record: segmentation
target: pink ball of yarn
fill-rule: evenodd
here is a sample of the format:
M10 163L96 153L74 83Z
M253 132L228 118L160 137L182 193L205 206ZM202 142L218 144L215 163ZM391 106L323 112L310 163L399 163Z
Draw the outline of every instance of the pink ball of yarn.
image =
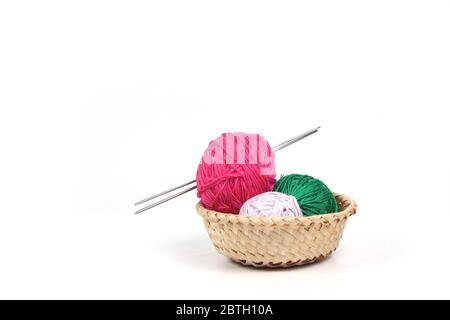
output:
M256 196L246 201L240 210L240 215L253 216L259 216L282 217L302 217L303 215L301 210L295 197L285 194L277 192L267 192Z
M196 178L197 184L197 194L204 206L208 209L221 212L237 214L245 201L256 195L272 190L275 183L275 176L274 153L266 140L261 136L257 134L233 133L225 133L216 139L210 142L208 147L205 151L201 161L198 167Z

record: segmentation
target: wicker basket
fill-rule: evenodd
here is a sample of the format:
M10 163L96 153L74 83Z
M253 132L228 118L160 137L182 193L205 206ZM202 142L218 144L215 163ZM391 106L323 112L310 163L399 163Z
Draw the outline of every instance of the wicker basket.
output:
M300 218L292 217L259 217L228 214L205 209L199 202L196 206L197 213L202 216L210 238L218 252L242 264L257 267L288 267L312 263L322 260L336 250L343 233L348 217L356 213L356 205L353 200L343 194L334 194L341 212Z

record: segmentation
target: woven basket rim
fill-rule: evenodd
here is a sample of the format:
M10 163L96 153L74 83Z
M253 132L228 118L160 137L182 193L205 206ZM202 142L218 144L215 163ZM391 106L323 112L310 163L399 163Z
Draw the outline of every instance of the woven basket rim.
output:
M219 220L223 222L257 225L265 226L269 225L290 224L312 225L313 224L326 224L338 220L345 219L355 214L357 210L357 206L353 199L344 194L337 193L333 193L340 207L340 212L319 215L299 217L269 217L249 216L245 216L237 214L224 213L206 209L199 201L196 205L196 209L199 215L208 220Z

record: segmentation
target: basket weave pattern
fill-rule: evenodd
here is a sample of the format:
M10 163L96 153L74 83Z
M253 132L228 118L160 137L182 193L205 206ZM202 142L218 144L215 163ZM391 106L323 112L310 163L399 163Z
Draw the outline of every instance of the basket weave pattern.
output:
M205 209L199 202L196 206L197 212L202 216L210 238L218 252L241 264L259 267L287 267L306 264L322 260L336 250L343 233L348 217L356 213L356 205L353 200L343 194L334 194L340 209L338 213L299 218L295 217L264 217L246 216L222 213Z

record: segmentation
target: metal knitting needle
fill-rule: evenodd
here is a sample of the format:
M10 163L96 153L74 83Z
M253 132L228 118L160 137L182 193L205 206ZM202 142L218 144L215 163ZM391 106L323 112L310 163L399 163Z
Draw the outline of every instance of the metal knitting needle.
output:
M286 147L303 139L317 132L320 128L320 126L315 128L287 140L273 147L272 150L275 152L281 150ZM148 210L159 205L175 198L193 190L198 186L195 185L179 192L175 194L143 208L135 212L135 214L138 214ZM162 192L147 198L139 201L134 204L138 205L156 198L189 185L197 181L196 180L192 180L181 185L174 187Z
M320 128L320 126L317 127L301 134L285 141L273 147L272 150L275 152L281 150L286 147L303 139L317 132Z
M196 180L192 180L176 187L169 189L157 194L147 198L139 201L134 204L137 205L138 205L151 200L159 197L163 195L179 189L186 186L196 182Z
M300 135L296 136L281 143L277 145L272 148L273 152L278 151L304 138L316 132L321 127L317 127L317 128L311 130ZM159 193L144 199L137 202L133 205L138 205L154 199L166 194L174 191L191 184L196 182L196 180L192 180L192 181L187 182L178 186L174 187Z
M298 141L305 138L310 135L311 135L316 132L320 129L320 126L315 128L287 140L277 145L272 148L273 152L278 151ZM196 180L191 180L193 181L190 181L175 187L169 189L152 196L139 201L134 204L138 205L151 200L159 197L163 195L171 192L196 182Z
M138 214L150 209L159 205L175 198L193 190L197 188L197 186L196 185L181 191L171 196L161 200L155 203L145 207L135 212L135 214ZM194 181L195 183L195 180Z

